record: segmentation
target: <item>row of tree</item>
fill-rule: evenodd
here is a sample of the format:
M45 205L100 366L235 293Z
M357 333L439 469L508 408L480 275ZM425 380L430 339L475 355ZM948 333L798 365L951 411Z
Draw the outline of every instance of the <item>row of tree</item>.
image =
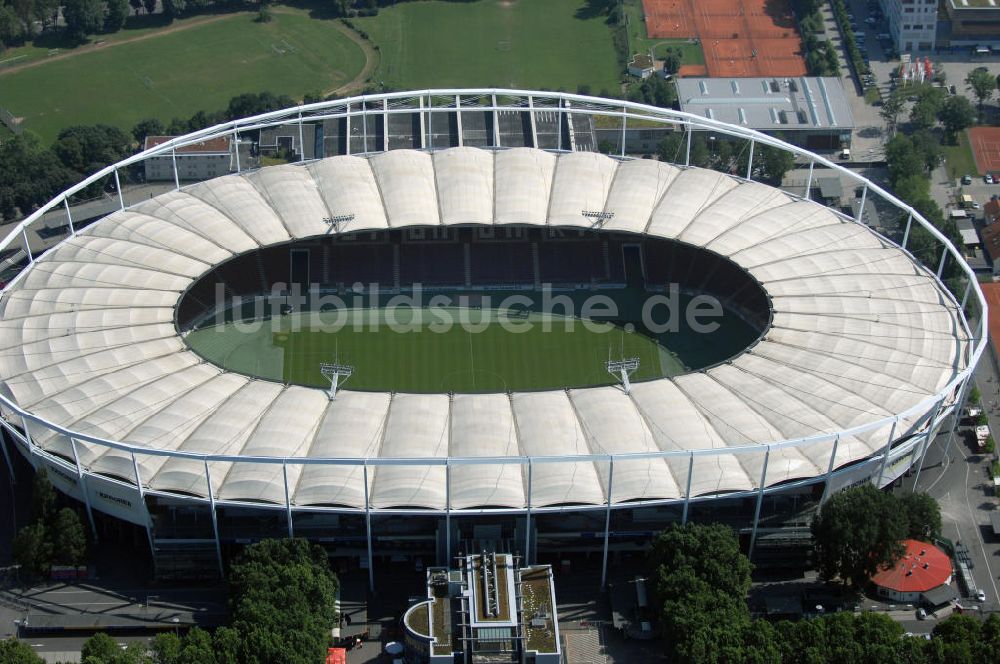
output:
M194 627L182 637L172 632L158 634L150 644L134 643L123 649L109 636L99 633L87 640L82 647L81 660L83 664L316 664L323 661L337 617L335 600L339 581L330 569L325 550L302 539L263 540L248 547L231 566L229 573L231 626L218 628L212 633ZM13 639L0 642L0 661L4 664L36 664L43 661L27 645Z
M56 494L44 469L35 474L32 498L32 522L18 531L12 543L14 561L21 566L22 572L31 577L46 577L52 565L79 566L85 561L87 550L87 539L85 530L77 512L68 506L58 510Z
M725 173L745 175L749 163L750 153L748 141L722 135L714 136L704 132L697 132L692 136L690 152L690 165L699 167L714 169ZM754 147L753 164L753 178L779 185L785 173L794 168L794 155L788 151L759 144ZM682 163L687 155L687 133L675 132L663 139L658 146L657 155L660 160L672 163Z
M749 560L740 551L737 535L726 526L689 524L669 528L655 539L647 560L649 576L659 610L665 653L668 661L693 664L712 663L813 664L840 662L880 664L896 660L919 664L968 664L995 660L1000 648L1000 615L991 615L986 621L958 614L937 624L931 640L904 635L903 626L883 613L839 612L811 619L773 623L751 617L746 600L751 581Z
M120 160L140 149L147 135L180 135L234 119L292 106L296 103L288 96L263 92L242 94L232 98L225 109L214 112L199 111L187 119L177 118L166 124L158 119L145 119L136 124L130 135L115 127L103 125L69 127L63 130L51 146L45 147L36 135L26 132L0 142L0 218L7 220L28 214L74 183L110 164ZM107 183L97 182L79 195L84 198L96 196ZM126 182L139 175L123 171L120 176ZM305 102L318 101L318 95L308 95Z

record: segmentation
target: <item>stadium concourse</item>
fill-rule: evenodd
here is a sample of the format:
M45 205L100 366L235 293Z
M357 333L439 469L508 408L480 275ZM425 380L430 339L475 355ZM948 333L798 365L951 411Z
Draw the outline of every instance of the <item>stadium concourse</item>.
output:
M433 558L485 540L529 552L562 546L601 549L597 531L621 530L619 543L679 518L731 518L744 532L794 503L796 511L839 482L890 481L911 466L942 411L961 399L955 378L966 369L974 350L958 306L936 278L897 246L828 208L766 185L714 171L584 152L554 153L531 148L498 150L458 147L428 153L409 149L271 167L189 185L106 216L34 260L2 294L0 332L3 411L9 437L35 464L48 464L58 488L87 502L89 508L145 526L155 550L175 539L236 542L285 531L315 536L343 554L388 553L401 545ZM633 384L539 392L440 394L341 391L333 401L320 389L254 379L206 362L186 345L175 320L182 295L217 266L243 253L331 234L330 217L351 215L335 232L412 228L528 226L595 230L593 210L606 212L600 233L671 239L729 258L759 283L770 299L771 320L761 339L736 358L703 371ZM763 488L774 487L762 512Z

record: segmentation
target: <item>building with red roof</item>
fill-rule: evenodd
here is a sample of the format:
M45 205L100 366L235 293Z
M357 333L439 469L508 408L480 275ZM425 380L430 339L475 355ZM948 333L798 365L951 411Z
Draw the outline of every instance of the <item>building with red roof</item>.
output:
M894 601L903 602L922 602L936 605L944 603L941 598L952 593L948 587L952 578L952 564L948 554L932 544L915 540L905 540L906 551L894 566L882 569L871 578L872 582L877 588L878 595ZM939 591L944 586L948 592Z

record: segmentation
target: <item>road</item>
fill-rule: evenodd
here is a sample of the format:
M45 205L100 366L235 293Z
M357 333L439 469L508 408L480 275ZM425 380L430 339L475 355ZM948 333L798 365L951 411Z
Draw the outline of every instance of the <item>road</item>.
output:
M937 500L941 509L943 536L967 546L973 565L972 573L978 587L986 592L987 602L982 605L983 610L1000 611L1000 586L997 575L1000 571L1000 538L993 537L990 525L990 515L998 506L988 473L990 456L977 453L969 427L961 427L954 437L947 433L939 435L928 449L919 479L916 473L905 479L898 491L912 490L917 480L916 490L928 493ZM977 368L975 377L987 408L991 429L1000 432L1000 403L990 407L990 402L1000 399L1000 376L988 354Z

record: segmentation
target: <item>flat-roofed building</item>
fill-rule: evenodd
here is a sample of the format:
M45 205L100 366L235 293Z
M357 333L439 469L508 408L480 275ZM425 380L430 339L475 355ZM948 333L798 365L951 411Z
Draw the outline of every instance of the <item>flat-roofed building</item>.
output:
M850 146L852 132L855 125L853 115L841 81L832 77L798 77L794 78L684 78L676 80L681 110L711 119L747 127L780 137L792 143L817 150L834 150Z
M951 24L949 42L952 47L979 47L976 52L980 54L988 54L986 50L991 47L993 51L1000 50L1000 3L995 0L944 0L943 5Z
M918 51L931 51L935 48L937 27L937 16L938 0L880 0L880 5L888 23L889 31L898 50L902 53ZM950 2L955 0L946 0L946 4Z
M174 155L169 154L149 158L144 161L146 182L174 180L174 164L176 160L177 176L180 181L201 181L227 174L236 170L229 137L219 137L187 145L177 148ZM146 150L156 147L176 137L173 136L147 136L144 145Z

